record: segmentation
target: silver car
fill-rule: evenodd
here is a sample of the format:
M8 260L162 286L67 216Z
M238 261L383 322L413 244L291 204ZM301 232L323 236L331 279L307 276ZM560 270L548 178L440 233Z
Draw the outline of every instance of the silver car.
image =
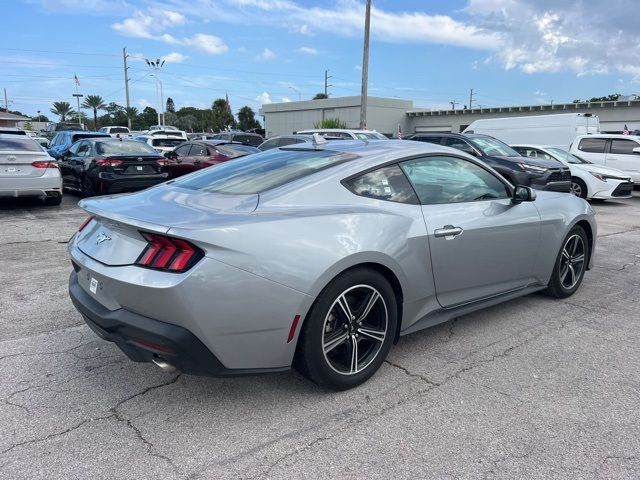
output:
M195 374L222 375L284 371L294 366L315 382L331 389L347 389L366 381L379 367L399 337L473 311L540 290L561 298L575 293L592 261L596 230L593 210L584 200L565 193L537 192L522 186L515 187L486 165L461 151L422 142L390 141L357 141L327 142L317 137L316 142L269 150L221 164L134 194L86 200L79 204L91 215L68 244L74 269L70 278L70 297L89 325L100 337L114 342L134 361L151 361L166 369L176 368Z
M57 162L47 153L37 141L25 135L10 135L0 134L0 197L20 197L27 196L43 198L47 205L60 205L62 198L62 180Z

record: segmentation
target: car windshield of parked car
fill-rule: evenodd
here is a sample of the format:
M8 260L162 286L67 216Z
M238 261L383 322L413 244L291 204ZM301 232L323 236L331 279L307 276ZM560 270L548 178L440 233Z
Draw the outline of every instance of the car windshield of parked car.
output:
M175 184L181 187L197 190L227 194L256 194L269 190L328 168L358 158L356 154L335 152L326 150L319 151L286 150L275 149L248 156L204 170L200 173L181 180L177 180Z
M591 164L592 162L586 160L572 154L562 149L554 147L547 148L553 155L562 160L568 163L573 164Z
M96 152L100 155L158 155L156 151L147 144L135 141L112 141L108 142L96 142Z
M512 156L519 157L520 155L513 149L499 140L488 137L470 137L469 140L487 156L495 155L498 156Z
M43 152L42 148L39 143L26 137L24 138L4 138L0 139L0 151L16 151L33 152L37 152L41 153Z
M156 147L174 147L182 143L186 140L180 139L170 139L154 138L152 141L152 145Z

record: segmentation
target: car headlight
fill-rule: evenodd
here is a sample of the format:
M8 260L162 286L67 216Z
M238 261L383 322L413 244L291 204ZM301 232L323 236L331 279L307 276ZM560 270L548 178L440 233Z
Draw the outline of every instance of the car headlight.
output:
M609 179L627 182L631 182L633 180L629 177L625 178L616 176L612 176L595 172L593 172L589 171L590 174L599 180L605 182Z
M524 170L530 173L536 173L541 174L547 172L548 170L547 168L541 167L538 166L525 163L518 163L519 167Z

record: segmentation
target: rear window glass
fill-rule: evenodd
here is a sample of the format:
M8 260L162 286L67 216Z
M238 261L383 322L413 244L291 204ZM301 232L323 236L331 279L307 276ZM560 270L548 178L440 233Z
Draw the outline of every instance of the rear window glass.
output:
M112 127L109 129L110 133L129 133L129 129L125 127Z
M38 152L42 153L42 148L39 143L35 141L28 138L11 138L13 139L6 138L2 138L0 141L0 150L17 151L34 152Z
M215 146L215 149L221 153L227 156L233 157L245 155L260 152L257 148L246 145L237 144L239 145L221 145Z
M88 138L109 137L109 135L107 134L76 134L72 135L72 143L74 143L79 140L81 139Z
M263 141L262 138L254 135L245 135L242 134L238 135L234 135L233 137L233 141L241 142L249 145L256 146L260 145Z
M96 150L98 154L103 155L147 155L152 154L157 155L157 152L152 148L146 144L135 141L126 142L116 141L111 142L96 142Z
M152 141L152 145L158 147L174 147L180 144L185 142L185 140L179 139L162 139L154 138Z
M350 153L342 153L324 150L320 151L297 151L275 149L241 158L204 170L200 173L181 180L177 180L175 184L182 187L197 190L230 194L256 194L285 184L342 163L358 158L358 156Z

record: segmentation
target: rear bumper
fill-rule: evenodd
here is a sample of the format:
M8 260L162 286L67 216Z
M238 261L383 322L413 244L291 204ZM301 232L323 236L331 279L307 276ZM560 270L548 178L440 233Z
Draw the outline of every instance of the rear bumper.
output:
M98 191L102 193L119 193L140 190L153 186L166 181L169 179L169 173L164 173L153 175L115 175L111 173L102 172L98 174Z
M79 285L77 274L74 270L69 278L69 294L74 305L81 314L89 327L102 339L113 342L134 362L150 362L156 360L163 360L185 373L210 376L226 376L268 373L286 371L289 367L258 369L227 369L206 346L195 335L185 328L163 322L135 313L124 308L109 310L95 300Z
M0 178L0 197L42 196L40 197L51 196L55 192L60 196L62 191L62 179L57 169L46 169L45 173L41 176L37 177L26 177L22 178L18 177L4 178Z

